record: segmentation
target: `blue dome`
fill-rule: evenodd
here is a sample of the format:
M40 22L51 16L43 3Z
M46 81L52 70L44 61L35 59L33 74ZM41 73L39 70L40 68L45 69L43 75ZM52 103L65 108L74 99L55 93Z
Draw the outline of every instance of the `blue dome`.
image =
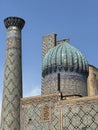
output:
M58 72L58 73L62 71L72 71L83 74L87 76L88 76L88 63L86 59L82 53L74 47L65 41L63 43L59 44L53 48L49 50L47 54L44 56L43 60L43 64L42 73L43 77L51 73L55 73Z

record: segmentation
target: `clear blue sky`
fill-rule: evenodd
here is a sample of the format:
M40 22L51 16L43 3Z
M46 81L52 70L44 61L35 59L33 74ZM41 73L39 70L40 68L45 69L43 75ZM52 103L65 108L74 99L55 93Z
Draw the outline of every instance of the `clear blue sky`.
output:
M58 39L59 40L65 38L70 38L70 44L71 44L80 50L86 57L89 63L97 67L98 67L98 0L0 0L0 92L3 92L2 91L3 84L4 70L5 56L6 34L6 30L4 26L3 20L7 17L12 16L22 17L26 22L25 26L22 31L22 50L23 74L23 82L24 96L31 96L35 94L39 94L40 93L41 83L41 66L42 60L41 56L42 50L42 36L47 34L54 33L58 34L57 40ZM0 93L0 99L1 101L2 94L3 93Z

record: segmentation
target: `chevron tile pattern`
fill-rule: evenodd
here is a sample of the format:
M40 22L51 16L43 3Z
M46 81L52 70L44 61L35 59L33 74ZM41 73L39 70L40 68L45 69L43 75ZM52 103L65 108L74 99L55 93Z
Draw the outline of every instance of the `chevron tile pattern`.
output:
M20 99L22 96L22 77L21 70L22 72L21 63L21 43L20 34L20 30L13 30L10 28L7 33L7 43L6 60L5 67L4 84L3 96L2 111L2 130L19 130L20 128Z

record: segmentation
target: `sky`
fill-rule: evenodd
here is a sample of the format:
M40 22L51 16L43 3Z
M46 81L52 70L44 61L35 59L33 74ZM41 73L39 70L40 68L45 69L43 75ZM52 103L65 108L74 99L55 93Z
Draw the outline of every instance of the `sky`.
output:
M5 18L11 16L15 16L23 18L25 21L25 25L23 29L22 30L22 59L23 81L23 96L26 97L35 95L39 95L41 91L41 79L42 49L42 36L53 33L57 33L57 40L65 39L66 38L70 38L70 44L77 48L84 54L87 59L89 64L93 65L98 68L98 56L97 58L98 52L98 0L0 0L0 105L2 101L3 82L4 78L5 51L6 47L6 29L3 22Z

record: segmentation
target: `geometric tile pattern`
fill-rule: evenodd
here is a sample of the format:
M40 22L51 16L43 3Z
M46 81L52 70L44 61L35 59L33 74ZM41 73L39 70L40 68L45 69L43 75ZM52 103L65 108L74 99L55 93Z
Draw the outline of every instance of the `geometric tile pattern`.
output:
M95 104L94 102L93 104L93 102L89 104L85 102L84 104L78 106L78 105L71 106L67 107L65 107L61 110L64 112L62 112L63 114L62 118L63 120L62 125L63 123L62 128L64 130L81 130L85 128L85 130L98 130L98 99Z
M56 41L56 34L51 34L53 35L44 36L43 39L42 56L42 86L41 90L42 94L57 93L58 91L58 87L57 85L58 79L56 79L56 78L59 72L61 76L60 84L61 82L60 88L61 92L65 95L65 94L68 95L87 96L87 81L88 65L85 58L83 58L81 53L79 52L74 48L70 48L70 44L69 46L68 41L69 43L68 39L62 40L60 42ZM85 72L84 69L86 69L87 73L83 73ZM71 49L74 52L70 52ZM66 54L69 52L69 53L67 56ZM74 57L73 55L74 53ZM83 66L82 64L83 62ZM55 77L55 81L54 79ZM60 45L57 45L58 44Z
M98 97L93 99L85 99L81 100L82 98L80 100L74 99L73 101L71 100L60 100L59 96L55 94L54 95L42 96L29 99L22 99L21 102L21 129L19 130L98 130ZM49 106L47 107L51 108L49 113L51 113L50 119L46 121L42 120L43 115L42 114L42 108L45 106Z
M50 34L46 36L43 36L43 40L42 43L43 41L42 46L42 61L44 57L47 52L55 46L56 42L56 34ZM43 88L44 78L42 76L42 83L41 87L42 85L42 90L41 90L43 94ZM42 69L43 67L43 62L42 64Z
M86 96L87 94L87 78L84 76L80 74L73 72L61 72L60 75L60 92L62 92L62 94L71 95L75 95ZM44 77L43 80L43 85L41 91L42 89L42 94L47 94L58 93L58 73L53 73L51 74L50 74Z
M47 75L44 79L43 77L43 85L41 90L42 92L42 94L47 94L58 93L58 84L57 80L58 82L57 75L58 74L53 73L55 74L51 74Z
M22 76L21 59L21 32L19 28L14 26L14 27L12 26L8 28L7 33L7 37L6 58L5 68L4 83L3 95L2 110L2 130L20 130L20 99L22 96ZM17 24L17 19L16 22Z
M43 41L42 48L42 59L44 57L46 53L56 45L56 34L50 34L46 36L43 36L43 40L42 43Z
M62 43L58 45L50 50L48 52L44 57L43 59L43 63L42 76L44 77L49 74L54 73L58 73L63 71L66 72L72 72L81 73L79 74L86 76L87 78L88 74L88 64L85 58L82 54L82 53L77 50L77 49L73 47L69 44L67 44L69 43L65 41L67 40L62 40ZM48 44L48 41L47 42Z
M74 95L87 96L87 78L81 74L73 72L65 72L67 73L64 72L60 73L60 75L61 76L60 79L61 79L60 84L60 88L61 92L65 95Z
M38 102L36 99L33 99L32 98L31 102L23 104L22 102L21 119L21 130L59 130L60 126L58 125L60 125L59 120L59 112L60 111L56 110L54 106L58 99L58 96L53 96L49 97L43 97L38 99ZM44 120L42 119L43 115L42 112L42 108L45 106L49 106L47 107L51 108L49 114L50 112L50 116L49 120ZM35 102L34 100L35 100L36 100ZM33 100L34 102L33 104ZM24 100L23 101L24 103Z

